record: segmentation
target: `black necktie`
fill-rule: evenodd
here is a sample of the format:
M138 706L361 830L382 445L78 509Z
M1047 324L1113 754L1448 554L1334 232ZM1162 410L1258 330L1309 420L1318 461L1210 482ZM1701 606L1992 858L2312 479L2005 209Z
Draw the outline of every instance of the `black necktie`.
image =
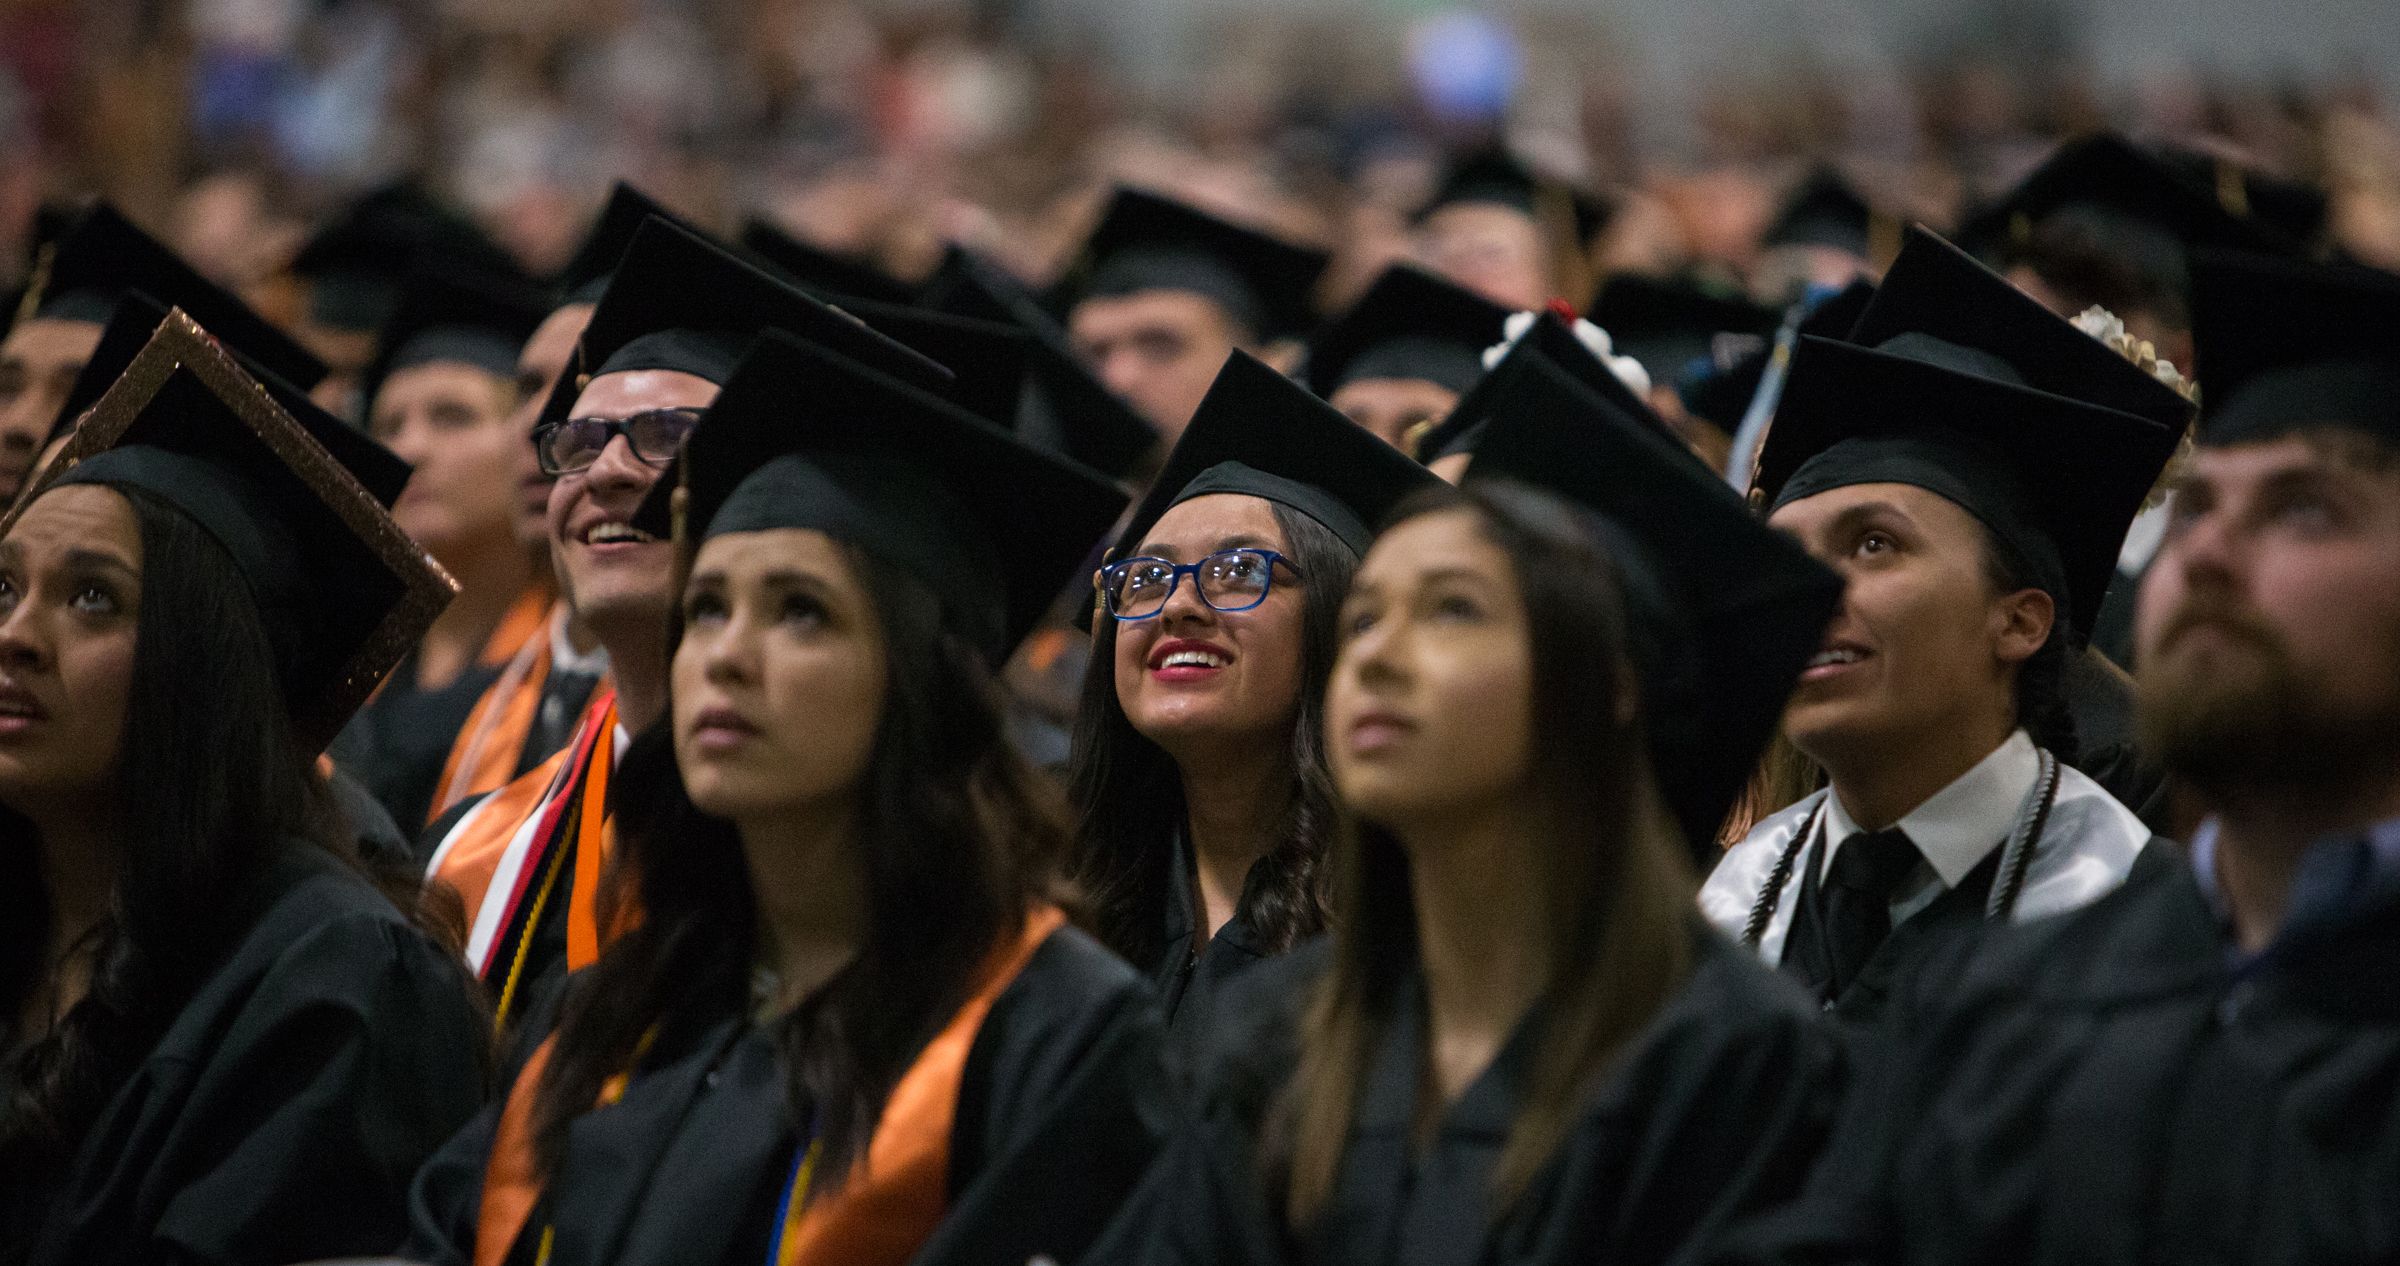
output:
M1822 982L1820 996L1830 1001L1840 996L1891 932L1889 906L1896 886L1913 871L1921 855L1904 831L1893 828L1851 835L1836 850L1819 893L1823 936L1831 967L1830 979Z

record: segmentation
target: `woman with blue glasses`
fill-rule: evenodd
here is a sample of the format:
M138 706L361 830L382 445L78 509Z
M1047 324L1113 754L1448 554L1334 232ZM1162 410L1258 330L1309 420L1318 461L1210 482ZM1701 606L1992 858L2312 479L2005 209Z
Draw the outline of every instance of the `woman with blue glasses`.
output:
M1078 867L1102 938L1155 980L1180 1039L1203 1029L1213 994L1234 972L1325 928L1328 876L1322 863L1334 816L1318 718L1324 687L1336 650L1336 616L1376 521L1407 494L1435 482L1430 474L1260 362L1237 353L1227 364L1095 579L1095 645L1075 737L1072 788L1078 814Z

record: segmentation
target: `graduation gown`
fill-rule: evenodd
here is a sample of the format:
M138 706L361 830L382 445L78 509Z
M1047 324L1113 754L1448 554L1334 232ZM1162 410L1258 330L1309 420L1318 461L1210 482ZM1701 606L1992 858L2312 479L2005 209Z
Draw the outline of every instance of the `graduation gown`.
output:
M2114 890L2155 837L2138 817L2081 771L2061 766L2055 803L2037 843L2010 920L2021 925L2082 907ZM1790 943L1797 911L1817 880L1827 789L1822 789L1762 821L1727 852L1702 888L1699 905L1710 923L1730 938L1740 941L1780 861L1800 833L1808 834L1754 949L1763 962L1780 965L1800 948ZM1960 881L1921 910L1902 919L1828 1009L1847 1021L1870 1024L1883 1012L1892 994L1948 941L1977 936L1985 924L1985 907L2004 842L2004 830L1993 836L1990 853Z
M1171 1120L1160 1056L1162 1030L1154 998L1127 965L1078 931L1063 928L1046 937L976 1026L957 1087L940 1224L909 1260L919 1263L1023 1263L1036 1254L1072 1260L1116 1211L1151 1159ZM768 1034L739 1017L726 1019L646 1064L616 1101L574 1121L557 1172L502 1261L534 1263L543 1225L555 1228L550 1261L558 1266L605 1262L620 1265L764 1262L778 1204L800 1141ZM485 1176L502 1108L496 1104L445 1146L416 1182L408 1256L441 1266L472 1262Z
M1829 1128L1843 1065L1837 1037L1795 987L1708 930L1696 927L1694 972L1576 1112L1574 1129L1519 1203L1495 1220L1488 1185L1522 1098L1540 1017L1529 1017L1488 1068L1445 1111L1428 1148L1417 1153L1409 1133L1427 1045L1421 983L1412 976L1372 1060L1332 1200L1313 1225L1290 1231L1258 1160L1260 1125L1296 1062L1298 1016L1332 957L1324 940L1253 972L1233 993L1249 1004L1212 1049L1197 1116L1181 1130L1093 1261L1274 1264L1644 1263L1670 1261L1732 1219L1787 1199L1800 1188Z
M106 1106L69 1164L35 1182L12 1181L0 1190L0 1262L82 1266L116 1263L275 1263L385 1251L404 1233L408 1183L419 1166L484 1100L486 1032L459 967L360 876L313 848L297 844L272 863L243 901L254 913L249 927Z
M1165 898L1159 913L1159 949L1147 962L1147 973L1163 1004L1174 1050L1187 1055L1199 1049L1219 1019L1217 1014L1228 985L1270 955L1252 920L1259 874L1255 864L1230 920L1195 951L1193 943L1199 932L1199 900L1189 845L1179 831L1167 852Z
M1754 1225L1726 1248L1722 1261L1837 1263L2243 1263L2247 1266L2319 1266L2400 1261L2400 949L2400 891L2387 891L2345 925L2245 968L2232 961L2229 938L2179 850L2153 852L2119 892L2073 916L1961 946L1948 987L1912 989L1875 1043L1879 1053L1842 1123L1839 1142L1804 1202Z
M573 664L560 662L561 649L569 650L563 630L570 614L562 601L547 605L539 622L499 666L498 673L455 733L431 802L429 817L439 820L462 803L495 792L551 758L573 738L579 718L605 679L606 655L598 652Z

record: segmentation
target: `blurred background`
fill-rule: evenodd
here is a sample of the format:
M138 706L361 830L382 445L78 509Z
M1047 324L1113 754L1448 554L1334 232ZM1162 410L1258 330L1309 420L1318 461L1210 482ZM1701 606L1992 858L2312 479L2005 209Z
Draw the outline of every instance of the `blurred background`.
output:
M2400 267L2400 22L2390 0L1602 0L1455 7L1429 0L0 0L0 274L20 268L42 203L101 193L274 316L296 302L278 289L292 250L342 201L404 175L457 202L539 275L558 267L618 175L710 227L756 212L817 243L911 278L932 268L949 240L976 247L1037 282L1061 266L1113 181L1130 180L1339 252L1321 300L1332 309L1405 249L1407 212L1424 201L1444 152L1494 137L1612 199L1602 269L1744 280L1781 197L1823 161L1881 206L1941 227L2017 179L2061 137L2106 126L2324 189L2329 240L2360 260Z

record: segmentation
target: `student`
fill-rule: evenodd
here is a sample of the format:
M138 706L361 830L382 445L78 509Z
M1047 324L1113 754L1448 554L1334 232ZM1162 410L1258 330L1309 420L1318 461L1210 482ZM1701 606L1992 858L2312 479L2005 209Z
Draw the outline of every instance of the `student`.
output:
M1802 338L1760 464L1758 490L1772 526L1792 534L1849 580L1842 611L1794 694L1783 732L1826 772L1830 786L1763 820L1726 854L1702 891L1702 907L1718 928L1803 980L1831 1010L1866 1022L1937 939L1991 920L2029 920L2088 904L2119 884L2152 834L2133 812L2079 770L2065 676L2113 570L2118 541L2178 441L2161 421L2112 408L2137 388L2183 402L2095 340L2031 304L1971 261L1966 271L1893 267L1849 343Z
M1324 853L1333 823L1318 711L1335 644L1335 616L1374 522L1406 494L1435 481L1427 472L1263 364L1237 353L1226 365L1148 496L1139 504L1096 577L1095 648L1085 682L1072 767L1078 877L1092 896L1099 934L1155 983L1179 1037L1204 1031L1213 995L1236 973L1324 928L1327 916Z
M1262 354L1278 340L1302 336L1313 322L1312 291L1330 256L1224 220L1158 194L1120 188L1063 281L1059 297L1073 342L1102 383L1146 417L1165 447L1176 443L1230 352Z
M2354 268L2205 253L2195 256L2196 325L2204 369L2199 447L2139 605L2143 733L2210 811L2188 856L2159 855L2112 896L2072 916L1988 939L1897 1009L1876 1094L1858 1096L1811 1196L1730 1248L1724 1260L1859 1263L2235 1261L2270 1266L2400 1260L2392 1177L2400 1168L2400 1015L2392 982L2400 967L2400 403L2400 277Z
M749 340L765 327L793 330L930 385L943 381L945 371L670 223L650 219L637 233L581 339L573 372L549 398L534 438L546 469L555 474L548 519L558 581L577 618L608 650L613 685L588 705L569 744L554 757L484 798L463 802L429 828L428 882L464 908L467 962L491 991L501 1027L513 1025L526 998L548 992L564 972L596 961L604 936L597 912L599 886L613 843L606 786L624 743L663 714L666 689L665 639L673 600L671 548L659 535L634 526L631 517L702 416Z
M1411 251L1414 259L1436 275L1514 311L1539 310L1556 298L1583 307L1595 289L1594 249L1614 210L1587 190L1538 171L1504 149L1494 147L1463 154L1449 165L1435 193L1413 217Z
M1370 432L1404 452L1412 452L1418 438L1447 415L1484 373L1483 352L1504 340L1509 309L1406 265L1394 265L1381 274L1349 311L1322 326L1310 339L1301 377L1312 392Z
M483 1023L458 965L366 876L316 772L316 754L450 596L447 584L382 511L408 472L385 452L322 413L295 422L198 327L177 316L99 405L50 478L0 531L0 829L10 874L0 882L0 992L0 1246L10 1262L281 1261L383 1251L401 1234L407 1176L478 1107L484 1090Z
M1110 1240L1125 1259L1155 1262L1446 1263L1668 1260L1728 1219L1786 1198L1804 1178L1830 1114L1836 1040L1796 988L1708 929L1691 911L1693 840L1706 844L1764 743L1839 591L1834 576L1747 516L1737 496L1679 447L1529 352L1460 494L1409 501L1369 551L1343 612L1344 642L1327 700L1325 737L1350 822L1334 859L1342 916L1332 936L1240 981L1204 1071L1201 1120L1181 1133Z
M1065 922L1051 891L1065 824L1054 791L1006 744L992 672L1124 505L1099 476L1042 454L930 395L778 334L746 356L682 460L680 481L649 499L642 522L676 519L683 580L667 710L626 759L621 791L625 865L643 920L573 984L560 1026L497 1105L446 1149L419 1181L417 1255L442 1263L981 1263L1074 1258L1113 1211L1153 1150L1161 1088L1157 1007L1137 975Z

